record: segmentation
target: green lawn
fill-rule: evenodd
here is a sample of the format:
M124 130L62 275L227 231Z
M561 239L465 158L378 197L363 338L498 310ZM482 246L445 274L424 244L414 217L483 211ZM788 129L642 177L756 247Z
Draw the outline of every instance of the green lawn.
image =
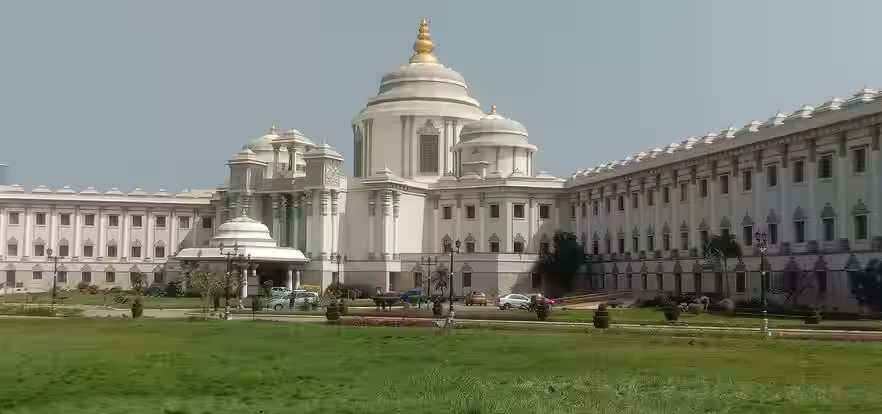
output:
M114 294L106 295L103 293L93 295L87 294L82 294L76 291L68 291L58 293L59 299L57 303L73 305L92 305L96 306L107 305L120 308L128 308L132 305L130 303L122 304L114 303L113 298ZM181 297L182 298L168 297L149 297L145 296L143 299L145 307L157 309L161 308L168 309L192 309L201 308L203 302L201 298ZM40 293L38 294L13 294L0 296L0 303L30 303L49 304L53 301L51 293ZM130 298L134 298L134 294L127 294Z
M412 328L359 328L272 322L196 322L149 320L4 320L0 320L0 410L3 414L83 413L124 414L283 413L626 413L766 412L841 413L878 412L882 397L877 391L882 368L882 344L710 338L686 339L661 336L598 333L514 332L465 329L452 331Z

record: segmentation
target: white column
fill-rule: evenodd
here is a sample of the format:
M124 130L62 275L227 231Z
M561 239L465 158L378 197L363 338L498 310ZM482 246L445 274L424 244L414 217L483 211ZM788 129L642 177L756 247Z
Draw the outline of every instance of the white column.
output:
M436 197L433 201L434 205L432 216L432 237L430 243L431 248L428 252L440 252L440 240L441 238L439 232L439 205L440 199Z
M555 231L561 229L560 208L560 198L556 198L552 201L554 202L552 211L553 217L554 227ZM581 237L577 233L576 238Z
M837 172L836 176L837 212L837 223L839 239L851 239L850 232L852 226L850 210L847 203L849 202L848 193L847 177L849 173L848 171L846 134L844 131L840 138L838 153L836 157L836 168ZM838 240L837 241L837 248L839 247ZM848 241L853 242L853 240Z
M753 187L752 187L754 207L754 211L751 215L754 220L754 226L753 231L755 232L759 230L763 221L764 214L763 216L764 207L763 202L768 196L766 188L766 176L763 163L763 152L758 150L755 154L754 166L755 164L755 171L753 175Z
M104 211L100 207L97 210L96 216L98 232L97 251L97 257L106 257L106 246L107 242L106 237L107 231Z
M655 192L654 196L654 203L653 210L654 220L653 218L654 226L653 224L654 235L653 239L654 243L653 250L662 250L663 248L662 241L664 236L662 230L663 224L661 216L661 208L663 201L660 197L660 188L657 181L656 186L649 190Z
M295 278L295 288L299 289L301 285L301 272L299 269L295 271L296 280Z
M283 242L280 237L281 233L281 211L280 194L274 192L271 196L271 204L272 236L279 244L281 246Z
M7 249L8 241L7 237L8 217L8 212L4 207L0 206L0 256L6 257L7 253Z
M287 289L293 289L294 287L293 272L294 272L293 268L289 267L287 271L286 285L285 285Z
M71 252L71 256L76 257L81 257L83 252L82 249L82 230L83 222L81 217L81 213L79 207L75 207L73 213L73 251Z
M671 223L669 223L671 234L670 236L671 240L671 246L672 250L680 250L681 246L681 241L680 224L678 221L678 212L680 204L680 187L678 179L679 173L675 170L674 170L671 188Z
M582 212L582 208L583 198L581 192L577 192L574 199L571 196L571 203L575 203L576 209L576 213L574 233L575 233L577 238L581 237L583 231L582 227L583 223ZM592 235L586 233L586 237L590 240ZM586 210L586 219L591 212ZM590 206L587 206L587 209L590 209Z
M277 178L279 167L280 150L281 146L280 144L272 144L273 152L273 164L269 171L269 178Z
M376 192L369 193L368 208L368 251L369 257L374 257L376 252L375 243L376 223L377 219L376 208L376 199L375 201Z
M487 248L487 244L486 229L487 218L485 210L485 200L482 194L479 204L479 217L478 215L479 223L479 231L478 240L476 244L476 252L486 252L490 250Z
M631 214L632 207L631 200L631 185L630 181L625 181L625 190L623 195L624 199L624 218L625 246L625 252L629 252L633 253L636 260L636 252L632 252L631 235L632 237Z
M716 170L715 164L711 173L708 185L709 209L709 217L708 222L709 238L716 234L719 225L715 201L718 193L717 184L719 179ZM701 246L699 253L702 253L704 246Z
M146 258L155 258L155 242L154 233L155 225L151 209L146 209L144 215L144 222L145 236L146 242L144 248L145 249L144 256Z
M131 257L131 249L130 244L131 240L130 233L130 216L126 208L122 208L121 217L121 229L120 234L121 240L119 244L121 247L121 251L117 253L119 253L120 258ZM194 222L194 227L196 224ZM143 251L142 254L143 257Z
M500 215L505 219L506 225L506 231L503 237L504 245L501 252L508 253L513 252L513 236L514 238L513 229L513 218L512 203L510 200L506 200L502 207L506 210Z
M882 216L880 216L880 209L882 209L882 189L879 188L882 186L882 151L880 151L880 131L876 130L873 138L871 156L871 191L872 203L870 208L871 212L871 221L872 225L871 229L875 227L875 231L870 231L871 237L882 237Z
M20 254L24 257L28 257L31 256L33 247L33 209L29 208L25 208L24 215L24 233L23 248Z
M699 249L699 255L701 250L698 224L696 210L696 206L699 197L697 176L694 175L690 177L690 181L688 187L689 191L688 200L689 228L689 245L694 248Z
M304 219L305 231L305 238L304 249L300 249L308 255L312 253L312 233L313 221L316 215L314 208L315 190L306 190L310 195L306 202L306 210Z
M780 202L779 212L775 215L778 217L778 239L779 243L791 243L791 221L792 215L789 210L788 203L788 199L790 195L790 191L791 171L789 167L788 153L784 150L781 162L781 170L778 179L778 183ZM768 224L765 229L768 231Z
M536 218L534 213L536 209L534 208L535 200L533 197L529 197L526 206L526 213L525 211L528 226L524 251L527 252L539 251L536 248L536 237L537 227L535 222Z
M169 246L166 253L168 256L178 253L179 220L176 210L171 210L169 217L170 222L167 226L169 234Z
M381 194L381 199L382 213L380 217L382 221L381 242L382 247L381 252L383 255L384 260L392 260L392 254L391 226L392 218L392 190L383 190Z
M49 218L49 243L48 247L52 248L58 254L57 236L58 232L58 212L54 206L51 210Z
M301 201L297 193L292 193L291 197L293 201L292 213L291 234L292 247L299 250L303 250L300 245L299 240L299 233L300 235L299 225L302 219L301 218Z
M393 209L392 228L393 226L392 235L392 255L393 259L399 258L399 227L400 205L400 193L394 191L393 195ZM460 220L459 215L457 220ZM456 230L460 231L461 229Z
M339 195L339 191L331 191L331 252L338 252L341 250L339 244ZM396 226L397 224L397 212L396 214ZM396 238L397 236L397 230L396 232Z
M810 145L810 152L808 162L806 166L806 174L808 178L808 182L807 186L808 192L808 206L807 217L805 223L806 241L817 241L819 249L821 247L820 234L819 228L820 224L820 220L818 219L816 194L817 178L817 167L816 152L813 142ZM788 215L787 219L791 219L790 215Z
M738 211L738 199L741 193L741 172L738 167L738 158L736 157L732 159L730 184L729 189L729 196L731 205L729 221L730 223L730 233L740 240L742 236L739 231L739 228L742 217L739 216ZM741 241L742 245L744 242L742 239Z

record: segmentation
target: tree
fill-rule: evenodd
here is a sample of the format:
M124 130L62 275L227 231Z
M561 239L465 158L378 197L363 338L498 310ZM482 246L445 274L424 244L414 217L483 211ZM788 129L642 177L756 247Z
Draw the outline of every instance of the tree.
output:
M440 297L445 298L444 290L448 287L449 280L449 276L448 271L442 267L435 270L435 275L431 277L428 283L433 284L435 290L440 292Z
M203 301L203 312L207 315L211 299L220 291L226 287L227 277L225 273L206 271L196 271L190 273L187 278L187 285L201 294Z
M801 296L806 290L814 285L813 272L805 271L796 267L791 268L787 268L783 271L773 275L775 280L769 280L769 293L783 297L783 305L795 306Z
M539 272L548 283L547 288L554 291L554 295L567 293L572 291L575 283L575 276L580 266L586 262L583 249L574 233L558 231L553 238L553 251L549 254L542 256L538 265Z
M850 273L852 292L860 304L875 312L882 312L882 262L878 259L872 259L863 270Z
M725 287L724 291L728 297L729 290L728 259L739 259L743 257L742 247L733 235L730 234L714 235L704 248L704 254L706 258L720 260L723 265L723 276Z

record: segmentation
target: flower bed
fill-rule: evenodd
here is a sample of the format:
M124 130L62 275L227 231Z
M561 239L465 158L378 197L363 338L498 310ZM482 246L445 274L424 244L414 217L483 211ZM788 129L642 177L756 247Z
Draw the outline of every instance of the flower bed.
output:
M434 322L430 319L417 318L413 319L409 318L380 318L358 317L352 318L343 318L336 322L340 325L364 327L434 327Z

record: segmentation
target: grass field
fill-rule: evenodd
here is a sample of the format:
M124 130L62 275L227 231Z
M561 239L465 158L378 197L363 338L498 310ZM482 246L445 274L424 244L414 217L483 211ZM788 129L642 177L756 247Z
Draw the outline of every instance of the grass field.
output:
M96 306L107 305L120 308L128 308L132 305L130 303L122 304L114 303L113 299L114 294L107 295L103 293L93 295L80 293L76 291L68 291L57 294L59 298L58 303L68 305L92 305ZM144 296L143 300L146 307L157 309L194 309L203 307L203 302L201 298L183 297L179 298L169 297L150 297ZM0 295L0 303L32 303L49 304L53 301L51 293L26 294L20 293L15 294ZM128 294L129 298L133 298L135 294Z
M490 331L466 329L450 331L410 328L354 328L267 322L208 322L105 320L6 320L0 320L0 410L3 414L82 413L126 414L281 413L621 413L770 412L877 413L882 397L876 390L882 370L882 346L874 343L839 343L804 341L703 338L689 339L642 335Z

